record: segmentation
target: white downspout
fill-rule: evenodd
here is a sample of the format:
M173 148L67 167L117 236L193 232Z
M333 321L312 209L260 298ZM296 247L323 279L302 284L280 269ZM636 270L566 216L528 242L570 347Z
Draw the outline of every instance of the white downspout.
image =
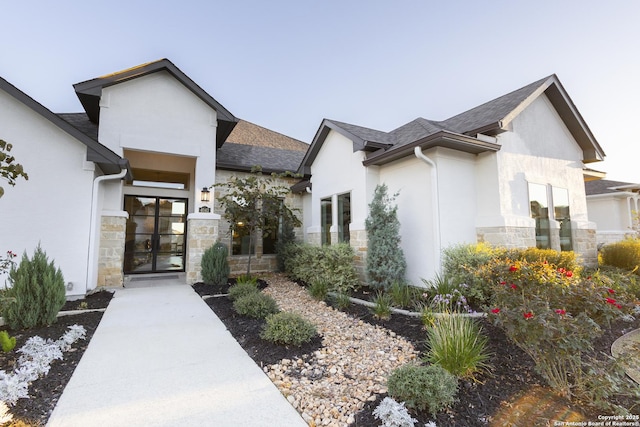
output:
M95 269L94 257L95 257L95 243L97 233L96 226L97 219L98 197L99 186L101 182L108 180L121 180L126 174L128 169L124 168L119 174L103 175L94 179L92 192L91 213L90 219L89 242L88 252L87 273L85 288L85 292L95 288L95 286L89 288L91 281L94 277Z
M424 155L420 147L418 146L414 148L415 156L429 165L431 177L434 189L431 193L432 195L433 226L434 244L434 249L436 265L436 271L439 275L441 271L441 241L440 218L439 195L439 191L437 167L436 163L431 159Z

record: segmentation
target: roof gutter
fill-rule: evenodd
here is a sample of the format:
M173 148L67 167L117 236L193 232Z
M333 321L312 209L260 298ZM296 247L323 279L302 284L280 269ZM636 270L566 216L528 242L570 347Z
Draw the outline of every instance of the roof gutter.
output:
M424 155L420 147L416 146L414 149L414 155L421 160L430 166L431 180L433 184L433 188L431 192L432 198L433 231L434 239L433 241L434 245L434 251L436 270L439 274L441 270L441 241L440 218L439 193L437 166L433 160Z
M118 174L104 175L95 178L93 183L91 209L90 212L90 224L88 248L87 269L87 274L85 288L85 292L95 288L97 283L97 263L94 258L96 253L95 246L97 237L99 233L97 229L98 203L98 197L100 184L104 181L111 180L120 180L126 176L129 170L123 165L121 170Z

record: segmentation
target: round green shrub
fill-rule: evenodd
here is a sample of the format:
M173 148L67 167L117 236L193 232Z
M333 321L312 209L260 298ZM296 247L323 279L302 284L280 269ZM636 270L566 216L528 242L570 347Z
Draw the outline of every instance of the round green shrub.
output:
M265 318L269 315L279 312L279 309L275 300L271 296L258 292L253 292L238 298L234 301L233 306L236 312L241 315L261 319Z
M239 282L234 285L230 287L228 293L230 299L234 301L246 295L259 292L258 288L257 283L247 282Z
M280 312L280 313L269 315L266 319L266 324L260 336L264 339L278 344L298 346L311 341L313 337L317 335L316 327L310 322L298 314L287 312Z
M409 364L401 367L392 372L387 381L389 395L398 401L404 401L407 407L422 410L427 410L434 416L440 410L452 404L457 391L457 378L441 367L437 365L422 366Z

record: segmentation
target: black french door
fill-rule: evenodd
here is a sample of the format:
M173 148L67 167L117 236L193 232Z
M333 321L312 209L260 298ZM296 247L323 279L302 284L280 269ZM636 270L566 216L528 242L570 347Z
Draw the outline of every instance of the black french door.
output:
M126 232L124 270L125 274L136 273L180 272L185 270L186 228L187 208L187 199L140 196L134 196L126 195L124 201L125 209L129 215Z

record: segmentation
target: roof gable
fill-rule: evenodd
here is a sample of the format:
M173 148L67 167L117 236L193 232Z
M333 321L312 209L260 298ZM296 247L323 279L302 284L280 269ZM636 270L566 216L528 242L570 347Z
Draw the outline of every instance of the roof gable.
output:
M547 97L582 150L584 163L603 160L605 154L555 74L551 75L514 91L442 121L435 121L418 118L390 132L385 132L331 120L324 119L301 166L301 173L309 174L311 165L330 130L337 131L353 141L354 150L373 151L364 162L365 165L386 163L411 154L414 147L428 148L435 146L441 146L473 153L500 150L499 145L480 135L495 136L510 129L511 122L534 101L544 93Z
M95 123L99 123L99 114L100 108L99 103L103 88L161 71L166 71L204 102L216 111L218 124L217 131L217 144L218 148L223 144L233 129L238 120L223 106L167 59L164 59L148 63L79 83L73 85L79 99L90 120Z
M104 172L108 174L120 172L123 167L129 168L127 161L77 128L67 121L55 114L26 94L18 89L3 78L0 78L0 90L2 90L35 112L43 117L75 139L87 146L87 160L97 163Z

